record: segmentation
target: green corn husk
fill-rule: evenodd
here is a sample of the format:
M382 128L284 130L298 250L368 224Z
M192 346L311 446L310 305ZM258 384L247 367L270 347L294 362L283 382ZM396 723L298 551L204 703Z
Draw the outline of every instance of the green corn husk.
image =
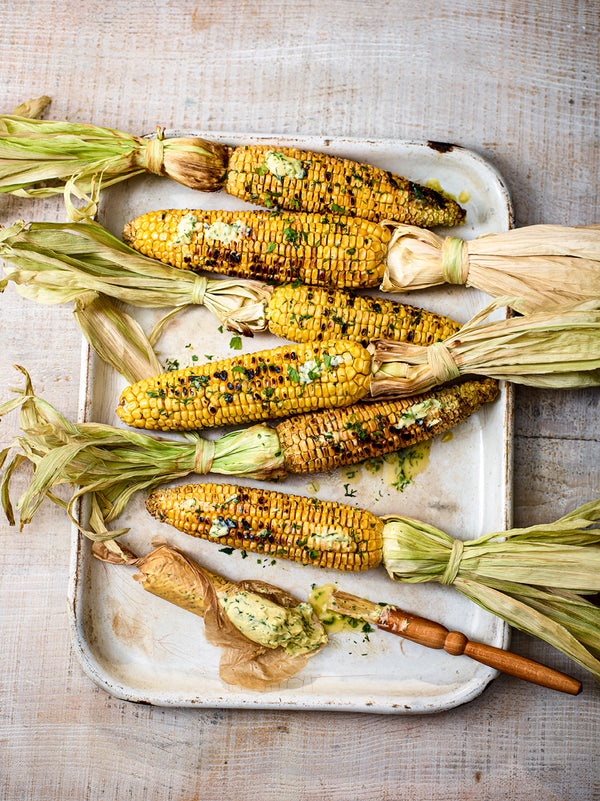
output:
M172 311L159 322L149 337L150 344L155 344L166 322L189 305L203 304L230 330L248 335L267 329L266 307L273 288L258 281L246 280L210 280L189 271L174 268L140 254L115 237L95 222L57 224L49 223L26 223L19 221L0 231L0 257L16 266L5 266L6 278L0 281L0 292L12 281L16 286L17 293L44 304L56 304L78 300L93 292L139 307L154 308L174 307Z
M496 309L510 304L510 298L500 298L486 307L454 335L443 342L426 347L383 340L375 340L369 348L373 358L372 395L405 396L419 393L464 375L478 375L543 388L578 388L600 385L600 299L552 312L538 312L525 317L517 317L484 323L485 318Z
M21 197L42 198L58 194L64 195L69 217L74 220L92 218L96 213L100 190L144 172L167 176L187 186L206 191L219 190L226 169L228 150L225 146L198 138L180 138L164 139L159 128L155 139L144 139L110 128L59 121L43 121L17 115L0 116L0 193L10 193ZM78 209L71 198L84 201L84 206Z
M494 533L462 544L464 550L453 548L454 539L438 529L421 522L400 516L387 516L383 534L383 562L390 577L400 582L417 583L434 581L452 584L456 589L492 614L497 615L516 628L545 641L562 651L588 670L600 681L600 608L584 598L600 591L600 530L591 526L600 520L600 499L577 508L554 523Z
M524 314L575 305L600 297L600 226L535 225L499 233L486 234L469 241L454 237L442 237L414 226L396 224L389 247L386 272L382 286L383 291L412 291L447 283L458 284L475 287L494 297L511 297L511 309Z
M72 424L48 403L34 395L31 379L23 368L18 367L26 379L24 390L15 390L17 397L0 405L0 416L20 407L20 426L24 435L16 439L21 448L8 462L0 482L0 501L10 523L14 525L15 519L9 495L9 482L14 471L25 461L30 462L35 473L32 482L17 504L21 527L29 522L46 496L65 509L76 524L76 505L83 494L89 494L91 502L90 530L80 529L86 536L96 540L110 539L126 533L127 529L108 530L106 525L116 519L136 490L149 490L163 483L192 473L213 472L229 475L244 475L258 479L279 477L283 471L283 459L277 432L264 424L227 434L214 442L189 434L186 442L162 439L102 424L90 423ZM51 491L62 483L79 487L68 502L63 501ZM10 447L0 453L0 469L6 463L11 451Z

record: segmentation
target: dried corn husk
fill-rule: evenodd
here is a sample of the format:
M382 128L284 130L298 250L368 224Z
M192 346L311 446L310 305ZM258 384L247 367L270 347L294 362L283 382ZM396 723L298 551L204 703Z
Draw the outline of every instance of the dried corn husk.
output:
M217 472L226 475L245 475L259 479L279 477L283 472L283 460L276 431L265 425L259 425L210 441L191 434L185 442L158 438L102 424L90 423L72 424L47 402L35 396L30 377L24 369L19 367L26 380L24 391L16 390L18 397L0 405L0 416L20 407L20 425L23 435L16 440L22 451L11 456L0 482L0 500L9 522L14 525L14 515L9 495L9 483L14 470L27 460L34 468L33 480L17 503L21 527L29 522L45 497L62 506L77 525L76 511L79 498L88 493L91 504L90 530L79 528L89 538L99 540L110 539L126 533L127 529L108 530L107 525L117 519L136 490L149 490L164 482L193 473ZM68 502L61 501L51 490L63 483L79 487ZM11 447L0 452L0 468L7 461Z
M405 517L388 516L383 531L383 559L387 572L394 580L411 583L435 581L452 585L471 600L515 627L547 642L570 656L600 680L600 608L582 597L600 592L600 530L588 528L600 520L600 499L579 507L554 523L490 534L472 541L460 542L434 527Z
M204 618L207 642L223 649L219 670L220 678L227 683L258 690L277 684L298 673L328 641L323 626L314 613L310 624L314 632L310 645L300 652L292 653L283 646L267 647L249 639L231 622L221 601L224 594L243 591L259 595L280 607L291 609L300 607L301 602L283 590L265 582L251 580L232 582L200 565L178 549L166 544L161 545L145 556L138 558L126 548L121 548L120 554L107 550L105 543L95 543L93 549L95 557L110 563L136 566L142 573L137 577L144 589L178 606Z
M0 116L0 192L35 198L63 194L71 220L91 218L96 214L100 189L122 181L144 172L167 176L187 186L206 191L219 189L226 169L228 150L226 146L198 138L164 138L158 127L156 139L139 138L114 129L59 121L41 121L17 115ZM71 198L84 201L84 206L78 209Z
M498 233L486 234L468 242L456 237L441 237L431 232L412 226L392 223L395 227L389 247L386 273L382 285L383 291L409 291L423 289L445 283L460 284L477 288L496 298L511 297L510 307L523 314L571 306L600 297L600 225L574 227L554 225L536 225Z
M51 102L51 98L44 95L25 102L16 107L13 112L13 116L18 116L30 119L37 119L41 117Z
M370 347L373 358L373 375L371 381L372 396L388 395L401 396L419 393L463 375L480 375L532 386L550 388L574 388L600 385L600 298L576 307L483 323L487 316L495 309L509 304L507 298L500 298L481 311L451 338L427 347L381 340L374 341Z
M0 231L0 256L15 267L5 265L6 278L0 281L0 292L12 281L20 295L47 304L54 304L77 300L91 291L139 307L154 308L175 307L149 334L149 342L154 345L165 323L188 305L204 305L230 330L248 335L266 330L266 305L273 289L257 280L211 280L190 271L177 269L141 255L94 222L58 224L48 223L26 223L19 221Z

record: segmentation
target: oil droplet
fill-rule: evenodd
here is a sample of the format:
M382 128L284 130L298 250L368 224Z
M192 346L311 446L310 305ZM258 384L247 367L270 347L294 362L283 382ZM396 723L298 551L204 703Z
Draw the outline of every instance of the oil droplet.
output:
M442 189L440 182L436 179L429 179L424 183L427 187L437 192L443 196L456 202L457 202L456 197L452 194Z
M447 442L452 440L454 435L452 431L447 431L442 435L441 440L443 442Z
M469 201L471 196L469 192L465 190L464 190L459 193L458 198L459 203L464 204L465 204Z
M319 483L317 481L313 481L306 485L307 492L311 494L315 494L319 491L320 487Z

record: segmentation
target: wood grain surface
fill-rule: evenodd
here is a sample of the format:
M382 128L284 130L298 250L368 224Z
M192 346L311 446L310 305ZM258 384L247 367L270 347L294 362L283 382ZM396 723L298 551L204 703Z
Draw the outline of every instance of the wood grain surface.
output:
M460 0L454 3L346 0L192 2L183 0L60 3L56 0L0 0L0 104L5 113L24 100L46 93L54 99L47 118L91 122L141 134L157 126L229 131L455 141L481 154L500 170L511 189L518 225L544 222L586 224L599 222L600 10L597 2L506 0L494 3ZM84 675L70 646L66 605L69 558L69 526L62 510L46 502L24 532L0 522L2 569L0 573L0 798L5 799L164 799L168 801L328 799L334 801L416 799L587 801L600 798L600 771L597 758L600 711L599 687L586 673L553 649L516 632L512 649L576 676L585 684L581 697L563 696L502 676L471 704L439 715L407 717L266 711L159 709L110 698ZM600 494L599 391L557 392L517 389L515 425L515 524L524 525L553 519ZM10 286L0 299L0 398L21 381L11 365L24 364L33 376L36 390L72 419L77 413L81 339L68 307L43 307L21 299ZM61 200L31 202L0 195L0 224L18 219L61 220L65 216ZM19 432L15 414L0 421L0 449ZM14 494L25 488L25 477L18 478Z

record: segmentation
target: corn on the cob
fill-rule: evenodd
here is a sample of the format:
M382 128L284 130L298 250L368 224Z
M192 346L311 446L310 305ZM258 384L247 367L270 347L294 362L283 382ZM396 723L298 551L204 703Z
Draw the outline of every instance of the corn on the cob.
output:
M459 330L459 324L441 315L389 300L357 295L339 290L328 290L317 287L289 285L274 288L265 310L269 331L283 338L298 342L322 341L341 338L359 342L366 347L370 341L380 338L426 345L448 338Z
M117 412L122 421L135 427L165 430L174 429L185 430L228 425L286 416L293 413L350 405L369 394L371 360L367 351L358 343L332 340L320 346L300 344L249 354L164 374L148 380L141 381L125 389L121 396Z
M381 563L383 522L371 513L331 501L324 501L234 485L196 484L156 490L148 497L147 510L154 516L189 534L218 542L222 545L239 549L245 549L276 557L287 558L301 563L352 571L367 570Z
M388 219L428 228L436 226L451 226L463 223L465 212L456 202L432 190L385 170L334 156L303 151L295 148L258 145L236 147L230 153L224 188L229 193L241 199L267 206L298 210L342 213L377 221Z
M494 400L498 394L498 385L493 379L474 380L402 400L360 404L344 408L293 417L283 421L276 426L286 471L292 473L308 473L321 472L386 454L431 438L453 427L465 419L483 404Z
M28 197L44 197L64 193L71 219L92 218L95 213L100 189L144 172L169 177L196 190L213 191L223 188L236 196L266 205L298 210L341 211L377 220L387 218L422 226L453 225L463 221L464 211L453 200L384 170L335 157L284 147L258 145L232 147L197 137L165 139L158 128L156 139L141 138L113 129L56 121L35 120L13 115L0 117L0 192L9 192ZM16 110L27 115L38 112L43 106L43 101ZM89 195L85 209L75 209L70 195L80 198Z
M281 283L296 280L312 285L329 285L360 288L379 285L383 279L387 249L392 234L384 226L363 219L344 216L329 217L322 214L276 214L259 211L229 211L177 210L171 209L144 214L127 224L123 232L123 239L139 252L181 269L202 270Z
M96 536L104 537L109 533L105 526L119 516L135 490L146 489L191 474L217 473L228 476L245 476L260 479L276 479L290 472L314 472L356 462L367 457L380 456L397 447L403 447L433 436L456 424L482 404L494 399L497 389L493 381L476 379L455 387L430 392L413 401L382 402L366 405L358 418L350 407L344 412L301 415L275 428L262 424L229 433L215 440L172 441L103 424L72 424L48 403L36 397L27 373L25 389L20 393L22 434L17 441L25 453L17 453L8 462L0 481L0 502L10 523L15 524L8 486L13 469L24 459L30 462L34 471L34 480L19 500L20 525L28 523L45 496L59 502L54 492L57 486L67 484L78 487L67 507L69 514L83 493L90 493L93 507L102 510L90 523ZM0 416L14 407L14 400L0 406Z

